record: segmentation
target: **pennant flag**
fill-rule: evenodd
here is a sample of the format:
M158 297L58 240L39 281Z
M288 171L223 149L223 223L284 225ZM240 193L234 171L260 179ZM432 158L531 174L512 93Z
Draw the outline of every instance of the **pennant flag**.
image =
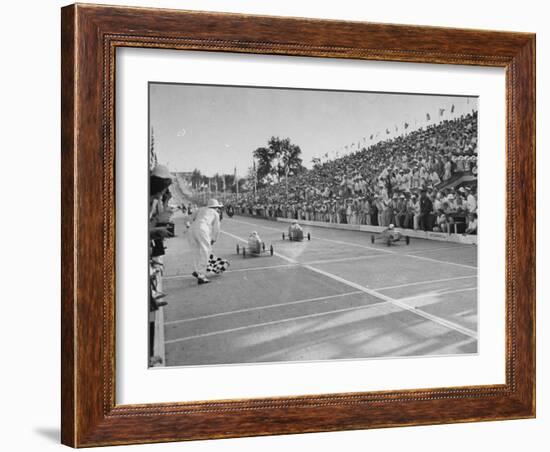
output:
M431 120L430 114L428 112L426 115L426 120L429 121Z
M439 110L439 116L442 117L445 111L445 109L441 108Z
M454 103L453 105L452 103L451 112L452 113L454 113L455 107Z

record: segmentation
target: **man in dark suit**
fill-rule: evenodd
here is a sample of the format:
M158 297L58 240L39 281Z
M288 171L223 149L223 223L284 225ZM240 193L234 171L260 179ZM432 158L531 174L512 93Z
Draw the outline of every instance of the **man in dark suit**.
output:
M432 201L428 196L426 190L422 190L421 194L420 203L420 228L425 231L432 229L432 215L433 205Z

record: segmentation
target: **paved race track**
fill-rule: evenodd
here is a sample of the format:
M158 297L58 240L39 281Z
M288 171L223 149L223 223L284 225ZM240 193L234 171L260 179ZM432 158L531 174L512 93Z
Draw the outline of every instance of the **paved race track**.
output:
M210 284L199 286L191 275L192 269L182 218L175 219L177 236L167 241L163 290L167 295L168 306L163 307L165 363L169 366L288 361L460 354L477 353L477 246L416 239L407 246L404 242L390 247L380 243L371 244L370 233L310 227L303 228L312 235L311 241L296 242L282 241L282 234L287 228L286 224L259 219L235 216L223 219L220 239L214 246L215 255L231 260L230 270L221 276L212 276ZM245 257L236 254L236 243L243 245L252 230L257 231L268 247L273 244L275 256Z

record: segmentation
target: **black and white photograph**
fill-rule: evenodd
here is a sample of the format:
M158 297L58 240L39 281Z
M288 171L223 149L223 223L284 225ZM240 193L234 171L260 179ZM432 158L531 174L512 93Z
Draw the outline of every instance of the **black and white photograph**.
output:
M149 367L162 367L450 356L478 353L478 140L478 96L169 83L151 81L149 85L148 163L149 279Z

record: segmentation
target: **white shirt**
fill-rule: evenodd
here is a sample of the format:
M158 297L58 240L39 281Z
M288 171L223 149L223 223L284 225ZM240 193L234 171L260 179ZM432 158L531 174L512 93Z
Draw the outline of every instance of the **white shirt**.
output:
M477 202L474 195L473 194L469 194L467 198L467 203L468 211L473 212L476 210L477 206Z
M220 231L220 220L218 212L212 208L202 207L193 214L193 223L191 224L190 231L194 234L199 234L201 235L206 234L209 240L217 241Z

